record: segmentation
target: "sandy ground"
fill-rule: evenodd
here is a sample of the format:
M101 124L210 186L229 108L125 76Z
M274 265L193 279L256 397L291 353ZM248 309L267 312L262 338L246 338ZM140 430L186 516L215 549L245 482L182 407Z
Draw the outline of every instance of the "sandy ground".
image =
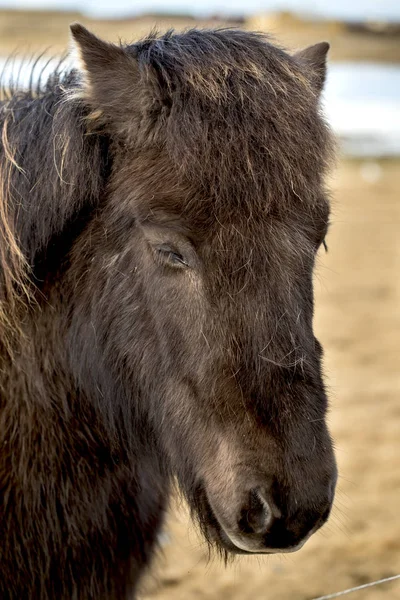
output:
M372 164L356 161L341 162L332 183L334 206L331 230L327 239L329 250L327 256L321 251L316 277L316 331L325 347L325 369L331 397L330 425L336 444L340 475L335 509L329 523L309 541L299 553L285 556L240 558L226 568L216 559L208 564L207 549L190 524L184 507L174 507L166 527L164 550L145 586L142 600L305 600L377 579L400 573L400 239L400 160ZM350 595L351 600L400 600L400 580ZM374 183L365 180L380 175Z

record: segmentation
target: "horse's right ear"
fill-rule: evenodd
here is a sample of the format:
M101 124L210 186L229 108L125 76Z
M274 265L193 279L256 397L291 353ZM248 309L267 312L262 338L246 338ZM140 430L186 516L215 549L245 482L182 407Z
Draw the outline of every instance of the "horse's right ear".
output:
M311 82L318 94L320 94L324 85L326 77L326 62L327 56L330 46L328 42L320 42L295 53L294 58L300 63L305 66L310 76Z
M113 121L125 113L134 96L135 88L139 77L137 61L133 51L104 41L100 39L80 24L76 23L70 26L74 47L78 55L79 67L83 75L83 81L82 96L89 104L95 113L102 116L102 121Z

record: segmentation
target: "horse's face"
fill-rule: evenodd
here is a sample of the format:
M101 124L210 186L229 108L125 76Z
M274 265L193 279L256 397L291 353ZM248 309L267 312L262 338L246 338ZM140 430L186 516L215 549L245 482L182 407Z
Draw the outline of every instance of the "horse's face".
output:
M321 375L321 346L314 337L312 327L312 273L315 253L326 232L327 206L323 211L308 216L307 227L300 228L298 223L269 218L264 225L249 229L241 223L216 225L201 242L193 243L190 234L185 235L167 222L142 224L138 233L137 269L143 274L144 299L150 316L148 326L153 332L153 376L157 378L151 414L164 448L182 485L211 537L232 551L265 552L295 550L327 519L333 498L336 476L335 462L325 420L327 402Z
M311 106L293 115L293 132L285 119L282 144L288 149L276 162L249 145L244 130L243 147L227 143L222 129L211 143L219 122L208 131L206 148L216 156L196 169L182 161L182 173L169 150L165 132L173 116L173 99L162 105L169 116L157 123L155 106L147 107L148 128L141 122L138 137L146 130L150 140L145 148L123 151L113 183L113 220L109 220L108 234L120 227L119 245L124 245L124 264L132 264L109 299L122 322L136 334L116 332L125 366L131 364L140 381L143 410L208 539L233 552L263 553L296 550L328 518L335 491L336 467L325 419L327 402L321 375L321 348L312 330L313 302L312 278L315 256L326 234L329 210L320 182L323 162L311 161L313 136L324 138L312 92L303 104ZM265 88L257 90L254 83L246 98L254 106L245 126L255 145L259 129L278 127L263 121ZM93 51L93 37L88 44L79 32L83 60L93 71L93 61L106 47ZM310 64L315 63L315 81L322 80L326 47L310 52ZM246 113L246 103L239 109L232 100L222 119ZM292 80L291 73L273 93L278 96ZM179 116L182 124L191 102L189 94ZM90 71L91 97L95 95L96 76ZM185 123L197 134L195 119L199 113ZM236 120L226 139L236 136ZM240 159L245 150L252 169ZM296 138L302 126L308 138ZM138 122L137 115L131 119L130 131ZM253 114L260 102L260 118ZM272 100L268 115L275 111ZM222 99L217 110L225 110ZM130 311L127 298L135 305Z

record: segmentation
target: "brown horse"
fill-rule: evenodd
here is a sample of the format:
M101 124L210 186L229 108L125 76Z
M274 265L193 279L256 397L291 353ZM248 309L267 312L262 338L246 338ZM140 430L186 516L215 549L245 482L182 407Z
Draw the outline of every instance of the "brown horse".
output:
M1 104L0 203L0 588L1 600L108 600L129 597L154 553L172 481L175 476L210 546L234 553L294 552L327 520L333 499L337 470L325 420L327 401L321 374L321 346L312 334L314 257L328 230L329 205L322 181L332 154L331 135L320 114L319 97L324 81L327 44L321 43L292 56L274 46L263 36L237 30L196 31L151 37L129 47L106 44L77 24L71 30L81 59L81 69L64 75L55 73L42 90L13 91Z

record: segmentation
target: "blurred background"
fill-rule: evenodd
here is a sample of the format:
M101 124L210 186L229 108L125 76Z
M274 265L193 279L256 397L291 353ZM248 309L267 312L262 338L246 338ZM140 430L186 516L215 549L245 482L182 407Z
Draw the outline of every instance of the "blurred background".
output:
M45 50L47 54L60 55L69 43L69 24L77 20L110 41L134 41L156 26L160 29L231 25L268 32L291 51L325 39L331 43L329 75L323 101L325 113L339 139L339 162L329 182L333 201L332 225L327 240L329 253L320 252L316 275L316 332L325 347L325 371L331 398L330 424L336 446L340 473L336 505L329 523L296 554L288 556L239 558L226 567L216 559L209 562L207 547L190 524L185 505L173 502L162 540L162 551L151 574L144 583L141 598L159 600L304 600L400 573L400 1L394 0L198 0L195 6L187 0L84 0L0 0L0 65L8 72L20 70L21 81L29 77L19 58ZM400 600L400 580L351 594L354 600ZM13 63L5 63L8 53L20 48Z

